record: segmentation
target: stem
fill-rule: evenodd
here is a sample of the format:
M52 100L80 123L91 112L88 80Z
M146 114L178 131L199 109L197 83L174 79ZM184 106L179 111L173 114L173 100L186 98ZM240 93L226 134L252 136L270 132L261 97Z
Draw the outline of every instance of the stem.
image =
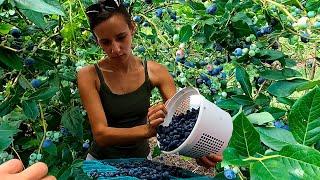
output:
M1 48L7 49L15 52L20 52L23 50L19 50L6 46L1 44L0 47Z
M275 5L276 6L281 10L293 21L297 21L290 13L285 7L285 6L274 1L270 0L265 0L268 2Z
M42 148L41 148L46 136L46 123L44 117L43 109L42 108L41 103L39 103L40 113L41 122L43 127L43 134L44 132L42 140L39 146L38 153L39 155L40 153Z
M142 14L137 14L140 16L141 16L149 22L155 29L159 38L160 39L166 43L171 49L172 47L168 41L164 38L160 32L160 31L157 27L155 23L149 19L149 18Z
M17 156L20 161L22 161L22 160L17 151L15 150L13 142L12 143L11 148ZM22 162L23 168L24 170L25 168L25 167L23 163Z
M274 158L278 157L282 157L279 155L273 155L271 156L265 156L261 158L252 157L252 156L249 157L243 160L244 161L251 161L249 160L261 161Z

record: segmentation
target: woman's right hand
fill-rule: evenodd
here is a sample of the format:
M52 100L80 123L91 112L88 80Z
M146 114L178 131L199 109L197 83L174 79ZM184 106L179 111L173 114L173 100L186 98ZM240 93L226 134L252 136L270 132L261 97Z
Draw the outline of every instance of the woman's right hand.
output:
M167 114L167 111L164 104L163 103L159 103L153 106L148 109L147 122L148 120L146 127L146 133L148 138L156 135L156 129L160 124L164 122L164 119Z

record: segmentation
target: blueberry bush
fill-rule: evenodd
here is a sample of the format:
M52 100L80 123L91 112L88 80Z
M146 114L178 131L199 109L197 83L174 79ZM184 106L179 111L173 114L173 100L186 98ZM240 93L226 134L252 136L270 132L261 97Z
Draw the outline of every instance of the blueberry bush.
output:
M217 1L183 0L176 1L162 0L124 0L125 4L131 11L137 25L133 53L143 59L152 59L166 66L175 80L177 87L196 86L203 96L231 114L233 118L234 131L228 147L224 152L224 160L216 166L217 178L238 179L317 179L320 172L320 88L320 75L318 70L320 57L320 10L318 0L244 0L221 0ZM81 104L76 82L76 73L83 66L94 63L105 55L98 46L90 30L85 14L85 8L95 0L0 0L0 152L0 162L15 158L21 159L26 167L38 161L46 162L49 167L49 173L60 179L88 179L81 169L82 163L92 140L92 136L85 111ZM159 92L153 91L152 102L158 102L161 98Z

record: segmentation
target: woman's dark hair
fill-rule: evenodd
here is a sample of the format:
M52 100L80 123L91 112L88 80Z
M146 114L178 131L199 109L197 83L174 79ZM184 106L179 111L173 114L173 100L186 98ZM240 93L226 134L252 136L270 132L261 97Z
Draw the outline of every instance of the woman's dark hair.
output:
M106 20L116 14L119 14L123 16L127 23L129 27L132 27L132 23L131 16L126 7L122 4L121 0L99 0L99 2L90 6L86 9L86 14L88 18L90 26L91 31L93 32L94 28L102 22Z

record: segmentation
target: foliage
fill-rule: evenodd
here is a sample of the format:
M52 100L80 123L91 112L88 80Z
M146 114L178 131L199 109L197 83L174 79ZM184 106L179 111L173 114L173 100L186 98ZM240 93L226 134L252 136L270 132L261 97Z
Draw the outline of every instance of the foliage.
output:
M277 179L281 178L316 179L320 169L319 137L320 117L320 90L318 86L320 82L317 70L320 57L319 51L320 33L320 11L317 0L297 1L272 0L258 1L221 0L216 2L155 0L150 3L132 0L128 2L133 10L133 16L141 16L141 23L137 23L133 53L144 59L152 59L166 66L174 78L178 87L196 86L206 98L234 116L234 131L229 146L224 152L224 160L217 168L219 173L225 169L234 169L239 177L257 179ZM76 82L76 72L85 65L94 63L104 56L102 50L96 44L85 16L85 7L93 3L93 0L35 0L0 0L0 84L0 152L8 157L8 153L23 160L24 164L28 166L32 154L43 154L35 159L48 163L50 173L61 179L71 178L80 180L85 177L80 168L87 151L87 145L92 139L87 115L81 104ZM159 101L161 95L155 90L152 96L153 103ZM48 139L55 140L48 144ZM283 123L279 127L276 122Z

